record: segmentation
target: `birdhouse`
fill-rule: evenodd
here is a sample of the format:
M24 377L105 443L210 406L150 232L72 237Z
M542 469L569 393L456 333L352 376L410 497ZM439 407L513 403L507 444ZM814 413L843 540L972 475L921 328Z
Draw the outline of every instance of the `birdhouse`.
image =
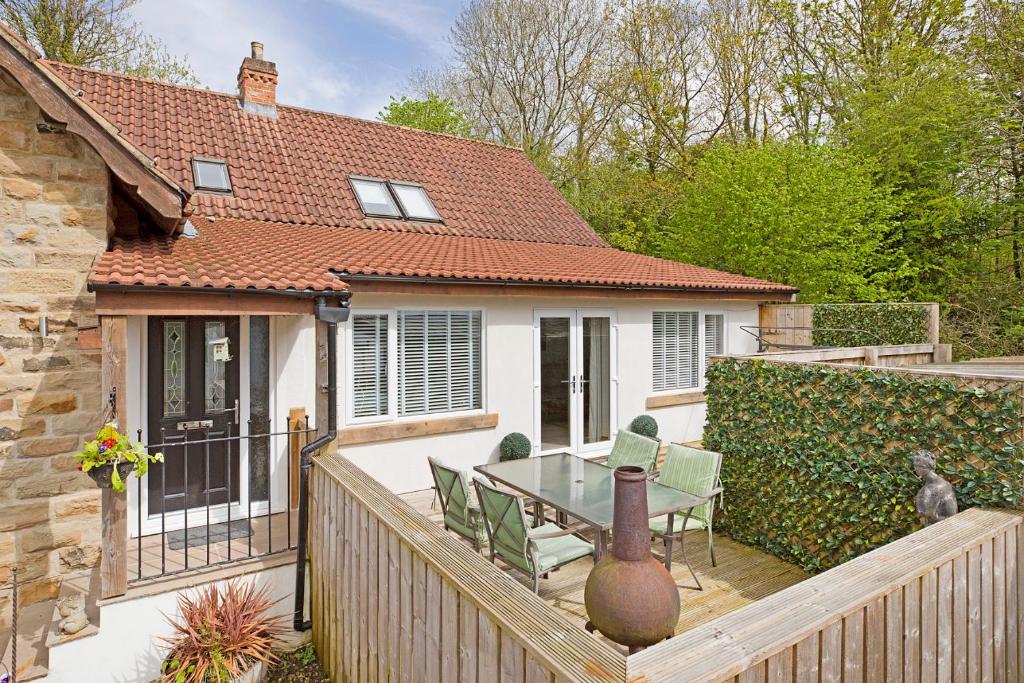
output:
M212 347L212 359L215 361L227 362L232 360L229 347L229 338L225 337L222 338L214 339L209 342Z

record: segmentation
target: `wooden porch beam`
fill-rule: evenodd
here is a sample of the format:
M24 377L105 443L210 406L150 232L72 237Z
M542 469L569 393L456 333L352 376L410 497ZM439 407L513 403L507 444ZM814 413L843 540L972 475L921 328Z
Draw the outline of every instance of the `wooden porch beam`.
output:
M313 299L270 294L239 293L223 292L183 291L179 288L174 291L162 292L144 291L138 292L101 290L96 292L96 314L103 316L150 315L198 315L208 316L231 315L313 315L315 306Z
M101 598L108 598L123 595L127 590L127 497L125 492L118 493L111 488L102 488L101 499L102 546L100 569L101 573ZM102 353L101 395L105 401L113 400L113 417L120 431L127 429L127 371L127 319L123 316L100 316Z

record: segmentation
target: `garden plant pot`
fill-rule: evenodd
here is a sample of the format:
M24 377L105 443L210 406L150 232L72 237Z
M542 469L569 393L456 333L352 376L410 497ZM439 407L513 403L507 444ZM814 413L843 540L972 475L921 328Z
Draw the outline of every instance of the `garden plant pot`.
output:
M115 464L109 463L91 468L87 473L96 483L99 488L113 488L111 477ZM128 461L124 461L117 464L118 473L122 481L126 482L133 469L134 464Z
M266 667L265 663L261 661L257 661L246 671L240 675L231 679L230 683L263 683L266 673Z

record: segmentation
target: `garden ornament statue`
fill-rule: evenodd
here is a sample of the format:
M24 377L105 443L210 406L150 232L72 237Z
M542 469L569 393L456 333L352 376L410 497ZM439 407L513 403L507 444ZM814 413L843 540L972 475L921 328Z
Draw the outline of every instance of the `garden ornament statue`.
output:
M85 609L85 596L80 593L75 593L61 598L57 601L57 609L62 618L58 625L58 630L65 635L71 635L80 632L90 623Z
M932 452L925 450L919 450L912 453L912 463L915 474L925 482L916 494L915 503L916 509L925 526L930 525L955 515L958 511L955 493L950 483L935 472L936 464L936 456Z

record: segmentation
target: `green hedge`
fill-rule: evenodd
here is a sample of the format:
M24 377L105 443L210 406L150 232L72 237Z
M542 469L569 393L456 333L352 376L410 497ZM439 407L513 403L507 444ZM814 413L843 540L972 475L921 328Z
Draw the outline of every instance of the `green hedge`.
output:
M997 382L978 389L967 380L904 373L756 360L721 359L708 370L706 447L723 452L724 510L715 520L716 528L745 543L757 546L814 572L827 569L920 528L914 509L914 496L920 485L911 468L910 453L918 448L931 449L938 455L938 471L954 484L961 509L978 505L994 506L1021 505L1024 474L1024 426L1020 382Z
M880 344L879 337L887 344L909 344L928 343L929 310L924 306L884 303L874 304L814 304L813 309L813 344L823 346L849 347ZM864 330L872 334L826 331L817 328L832 328Z

